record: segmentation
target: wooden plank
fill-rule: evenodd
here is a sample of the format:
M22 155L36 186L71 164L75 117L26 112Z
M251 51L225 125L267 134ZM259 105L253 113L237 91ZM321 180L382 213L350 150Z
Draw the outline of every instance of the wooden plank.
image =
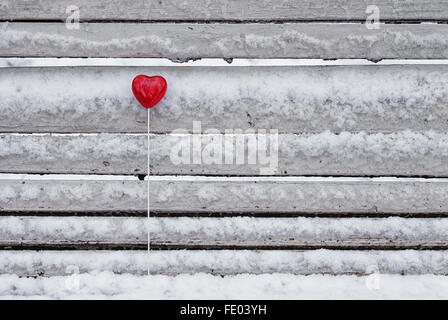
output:
M96 217L0 217L0 249L43 249L47 248L62 249L147 249L148 230L150 234L150 244L153 249L228 249L239 248L262 249L309 249L326 248L363 249L448 249L448 219L442 218L401 218L397 217L379 218L265 218L243 217L219 218L198 218L184 217L178 218Z
M381 65L376 66L254 67L107 67L5 68L0 73L0 132L108 132L147 133L146 110L140 107L133 96L129 86L134 76L141 73L150 75L161 74L167 79L169 88L166 96L157 108L151 110L151 132L166 133L182 128L191 133L193 128L193 121L201 121L202 130L213 128L221 130L230 129L278 129L280 133L320 132L327 130L338 133L343 131L392 132L406 129L448 132L448 65Z
M131 23L124 24L116 23L82 23L79 30L67 29L64 23L16 23L4 24L1 33L0 56L11 57L148 57L179 59L204 58L316 58L323 59L356 58L376 60L383 59L448 59L448 24L385 24L379 29L371 30L362 24L309 23L305 24L245 24L243 29L240 24L213 24Z
M279 178L271 177L237 178L187 177L183 178L163 177L151 177L149 183L150 189L151 214L203 214L234 213L262 215L267 213L277 217L283 213L289 215L298 215L369 214L375 216L397 214L431 216L431 214L446 214L448 206L448 183L447 179L341 178ZM95 213L134 212L147 216L147 195L148 181L110 180L47 180L40 180L0 180L0 214L27 214L27 212L78 214Z
M151 143L150 162L151 174L165 175L305 175L378 176L432 176L445 177L448 173L448 133L402 131L389 134L347 133L335 134L327 131L319 134L270 134L268 147L264 144L267 134L214 134L192 135L188 134L150 135ZM147 135L143 134L0 134L0 171L4 173L60 173L145 174L147 170Z
M148 269L154 274L172 275L190 273L209 273L218 275L279 273L300 274L304 275L317 274L350 274L365 275L374 272L385 274L431 274L448 275L448 251L415 251L411 250L377 251L309 250L311 251L271 250L267 251L261 250L254 251L250 250L202 250L189 251L183 250L151 251L149 255L145 252L139 251L0 251L0 274L15 274L19 276L49 276L68 275L76 270L82 273L107 271L122 274L131 274L146 275Z
M382 20L401 20L405 19L416 20L425 19L446 20L448 13L446 2L442 0L404 1L377 0L373 3L366 0L335 0L331 1L319 0L306 0L296 1L292 0L272 1L240 0L231 0L223 2L218 0L189 0L185 1L177 0L172 1L140 0L99 1L77 0L75 4L80 10L80 17L83 21L96 20L150 20L154 21L167 20L196 20L200 21L219 20L235 20L239 21L254 20L281 20L307 21L312 20L365 20L367 16L366 9L369 5L374 4L379 8ZM66 8L74 3L68 0L60 0L56 1L46 0L35 1L15 0L6 3L0 10L0 19L7 20L66 20Z

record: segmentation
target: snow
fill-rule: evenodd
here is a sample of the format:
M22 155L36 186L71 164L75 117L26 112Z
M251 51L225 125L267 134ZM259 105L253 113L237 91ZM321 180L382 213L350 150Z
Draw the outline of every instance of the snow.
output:
M191 130L192 120L200 120L204 122L203 128L248 128L248 120L257 128L278 128L282 132L320 132L326 129L336 132L349 131L389 131L408 129L447 129L443 120L448 116L444 101L448 100L446 66L413 66L379 65L375 66L344 66L299 67L285 66L272 67L262 66L229 68L225 67L99 67L16 68L4 68L0 77L0 120L0 125L11 130L41 131L52 132L86 130L100 132L110 130L124 132L146 132L146 111L139 107L130 90L130 82L138 73L162 74L170 84L167 93L158 108L152 111L152 130L158 132L184 128ZM40 82L41 86L33 85Z
M99 34L97 24L87 24L77 33L71 33L62 26L58 28L44 24L31 31L20 24L4 24L0 28L0 48L13 50L17 47L22 48L25 42L30 51L42 52L42 48L51 48L57 52L63 52L69 56L76 52L80 52L84 55L107 55L112 52L116 55L128 56L130 51L139 56L145 48L154 48L151 53L170 57L198 57L198 47L205 46L209 49L206 54L213 56L219 55L225 57L239 56L250 53L254 56L257 51L275 52L274 56L288 57L302 53L301 57L318 56L331 58L340 56L357 58L361 55L376 59L393 56L390 52L411 52L410 57L425 57L424 53L428 51L437 52L439 58L448 43L441 31L419 32L403 28L388 28L385 24L380 32L364 33L365 28L362 24L338 23L339 32L332 33L329 26L327 34L321 34L324 29L316 28L317 23L308 23L300 28L295 28L294 24L286 23L263 30L254 25L246 25L244 33L241 33L241 27L236 25L225 25L216 31L198 27L194 31L197 35L195 41L181 41L175 35L183 31L182 28L175 29L168 23L166 27L156 25L151 29L138 28L138 24L128 24L126 33L113 27ZM392 46L392 49L384 50L384 46ZM357 47L357 51L349 49ZM432 28L431 24L424 27Z
M289 135L279 136L279 143L280 157L285 156L292 158L296 155L304 155L307 157L316 157L323 160L328 154L336 158L357 159L361 159L367 155L370 155L374 161L394 160L414 158L423 158L425 155L432 154L436 157L445 158L448 154L448 135L432 131L422 132L416 132L408 130L386 134L382 133L370 134L366 132L351 133L345 132L337 134L327 130L318 134Z
M116 211L127 212L147 210L147 196L148 184L151 191L151 210L162 212L179 213L187 211L191 213L208 212L213 216L220 212L251 213L271 212L274 216L278 212L326 214L336 213L373 214L382 217L390 214L432 216L437 213L444 214L448 203L447 179L427 178L405 178L383 177L379 178L329 177L243 177L150 176L146 181L120 179L120 176L99 176L90 180L86 175L26 175L24 179L19 175L4 175L6 179L1 179L0 205L4 210L17 211L19 215L26 215L26 211L42 210L48 212L77 212L88 211L93 212ZM215 200L207 198L207 191L215 196ZM37 195L34 190L40 190Z
M334 60L312 59L234 59L229 63L223 59L217 59L209 58L194 60L190 60L186 62L175 62L168 59L156 58L0 58L0 68L15 67L33 67L96 66L135 66L142 67L146 66L157 67L165 66L174 67L197 66L208 67L236 67L259 66L337 66L360 65L444 65L448 64L448 60L444 60L434 59L430 60L426 59L415 60L411 59L385 59L377 62L373 62L365 59L340 59Z
M0 26L0 48L11 48L15 46L23 46L24 43L28 43L30 47L37 49L40 46L50 46L70 51L79 49L84 50L93 50L110 49L115 50L119 49L136 50L142 45L151 45L163 48L169 52L177 52L178 49L171 39L154 35L129 37L125 39L114 38L106 41L98 41L86 39L60 34L50 34L43 32L31 32L15 30L8 30L8 24L5 23Z
M76 267L81 273L98 272L106 271L121 274L127 273L139 275L146 275L148 267L152 274L175 275L185 273L191 274L204 272L219 275L229 275L245 273L255 274L270 273L297 274L307 275L312 274L369 274L375 271L392 274L429 274L448 275L448 251L444 250L336 250L319 249L305 251L283 250L170 250L166 251L154 250L148 255L146 251L109 251L105 250L47 251L0 251L0 274L14 274L22 276L34 276L39 275L50 276L71 274L67 271L67 267Z
M91 241L146 242L147 231L151 233L153 241L173 243L188 240L204 244L217 242L236 241L240 243L253 241L257 244L271 244L268 239L277 244L288 243L288 238L296 239L295 243L304 244L308 243L315 244L319 241L338 241L341 246L346 242L351 244L350 239L378 241L384 243L396 241L400 244L412 241L422 244L444 241L448 227L448 219L444 218L404 218L398 217L376 218L307 218L303 217L287 218L267 218L245 217L217 218L189 217L148 218L132 217L7 217L0 217L0 234L2 239L15 240L34 240L44 242L52 240L67 241ZM82 197L87 199L90 195L86 194Z
M210 125L231 124L238 127L251 123L259 126L286 125L286 133L302 131L311 133L285 135L282 139L281 158L296 159L329 158L328 162L341 166L335 159L350 163L350 159L358 159L378 167L391 160L413 162L416 167L427 161L434 167L446 161L448 153L448 137L445 126L448 79L445 60L410 62L426 66L409 66L409 61L385 61L375 65L364 60L330 62L319 60L264 60L236 59L231 64L215 59L178 64L162 59L1 59L0 94L0 126L32 132L42 130L75 132L90 120L94 132L108 131L108 123L123 131L146 126L143 120L146 114L133 100L128 84L139 68L75 68L80 66L147 66L146 71L164 74L171 88L154 118L165 131L169 126L190 126L192 118L207 119ZM233 250L136 252L130 251L24 251L0 251L0 297L7 299L25 298L76 299L82 298L193 299L395 299L448 299L448 251L416 250L383 251L379 250L351 251L329 250L294 251L261 251ZM298 239L303 242L334 241L340 245L354 241L384 241L408 243L446 243L447 218L256 218L252 217L208 218L174 217L167 218L105 217L0 217L0 238L7 241L108 241L145 243L148 230L155 241L180 241L191 238L203 243L241 241L261 243L270 237L280 242ZM144 135L126 135L126 141L107 134L56 134L12 134L0 140L0 158L59 161L58 155L75 163L113 158L128 160L127 155L142 156ZM167 54L180 52L174 40L151 35L124 39L98 41L60 35L9 30L5 23L0 32L0 49L29 43L32 48L51 47L68 51L75 48L86 51L111 50L132 50L143 44L157 46ZM281 51L307 48L330 52L338 47L338 39L323 39L292 31L287 31L272 37L248 33L244 41L229 35L209 43L225 52L227 47L245 45L247 49L278 47ZM378 35L366 36L347 35L348 44L370 48L381 42L392 43L397 51L415 49L415 44L435 50L446 48L447 41L439 35L386 32ZM443 179L285 177L169 177L146 177L147 181L190 181L353 182L448 182ZM138 180L131 176L23 175L0 175L3 180L72 180ZM2 186L0 197L2 205L20 200L27 203L41 199L41 188L30 183L21 194L14 186ZM94 196L82 183L58 189L45 188L47 199L55 199L64 191L71 200L89 202ZM144 190L108 185L101 191L112 199L141 198ZM202 201L219 202L222 190L208 185L194 190L194 196ZM273 188L256 192L255 199L288 199L287 191ZM352 190L337 190L331 194L333 203L356 196ZM155 157L162 163L171 145L160 139ZM176 188L167 187L158 197L158 201L167 202L175 194ZM415 198L414 189L402 188L397 192ZM295 190L296 199L311 201L301 190ZM383 192L368 195L380 203ZM30 123L40 123L40 128L23 128ZM441 194L446 190L434 189L431 196ZM30 279L19 275L46 275ZM57 68L36 69L51 64ZM34 67L12 69L12 65ZM145 277L147 266L153 274ZM70 276L70 270L81 271ZM98 151L97 159L91 152ZM325 189L320 196L325 199ZM292 66L315 66L298 68Z
M421 132L406 130L391 133L343 132L339 134L328 131L314 134L282 134L278 136L278 171L283 175L285 170L291 175L323 174L328 175L417 175L444 176L447 169L448 147L448 134L435 131L427 131ZM32 172L86 173L90 172L127 174L146 173L147 143L147 136L142 134L0 134L0 157L6 172L22 172L27 169ZM152 172L156 174L180 174L184 173L242 175L253 175L266 166L259 163L252 165L246 163L239 165L225 165L213 164L193 165L190 156L184 164L177 164L172 161L171 153L180 143L191 141L192 135L158 135L151 135L151 163L153 167ZM201 135L199 140L203 147L207 146L219 148L225 153L221 135Z
M258 300L269 299L448 299L448 277L432 275L410 275L404 276L383 274L360 277L354 276L341 276L319 275L302 276L282 274L240 275L222 277L204 274L169 276L160 275L142 276L136 276L127 274L119 275L107 272L64 276L59 276L47 278L20 278L15 275L0 275L0 297L4 299L34 298L45 299L225 299L254 299Z

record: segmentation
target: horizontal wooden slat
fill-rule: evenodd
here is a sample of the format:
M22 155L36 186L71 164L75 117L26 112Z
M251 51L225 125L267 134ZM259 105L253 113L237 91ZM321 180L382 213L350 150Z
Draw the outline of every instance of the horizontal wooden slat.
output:
M335 134L327 131L319 134L289 134L271 135L271 146L265 147L262 136L257 144L256 135L228 135L216 134L194 135L186 134L150 135L150 165L152 174L252 175L256 174L300 175L385 176L389 175L408 176L448 176L448 133L402 131L389 134L347 133ZM113 174L143 174L147 172L147 135L143 134L0 134L0 171L4 173L90 173ZM266 155L266 159L253 159L249 163L248 152L252 155ZM236 163L236 157L246 148L244 159ZM276 139L278 139L278 155L275 151ZM213 152L215 148L217 157L212 160ZM228 160L230 164L225 164L225 157L234 161ZM223 140L229 141L227 149Z
M0 132L147 132L146 110L140 107L133 96L130 87L133 77L141 73L150 75L161 74L167 79L169 88L165 98L157 107L151 110L151 131L159 133L169 132L182 128L192 133L193 121L201 121L202 130L216 128L222 131L226 129L263 129L274 128L286 133L320 132L326 130L334 132L348 131L389 132L407 129L448 131L448 65L404 65L392 66L387 66L285 67L140 67L4 68L0 73Z
M217 0L180 0L168 1L144 0L99 1L79 0L75 2L68 0L60 0L56 1L46 0L35 1L13 0L0 7L0 19L36 20L51 19L66 20L66 8L71 5L76 5L80 10L80 18L85 21L90 20L195 20L203 21L212 20L321 20L365 20L367 16L366 11L367 6L373 4L379 7L382 20L398 20L409 19L413 20L426 19L446 20L448 13L446 2L442 0L404 1L377 0L373 3L365 0L334 0L330 1L318 0L303 0L299 1L289 0L275 1L239 0L232 0L224 2Z
M64 23L9 23L0 30L0 56L9 57L145 57L157 57L177 59L202 58L317 58L326 59L349 58L362 58L375 60L388 58L393 59L448 59L448 24L407 24L395 25L391 24L383 25L377 30L368 30L364 24L334 24L330 23L304 24L247 24L243 27L238 24L210 24L128 23L124 25L119 23L82 23L79 30L67 29Z
M193 214L206 213L213 215L217 213L248 213L258 215L264 213L313 214L371 214L380 216L384 214L420 214L424 215L448 213L448 181L444 179L407 179L305 178L197 178L164 178L151 177L149 182L150 190L150 206L152 214L159 213L189 213ZM146 216L148 181L90 180L0 180L0 212L16 212L17 214L29 212L60 212L69 214L95 212L140 212Z
M361 249L448 249L448 219L440 218L427 219L390 217L386 218L265 218L243 217L219 218L170 218L78 217L0 217L0 248L6 249L33 248L83 249L87 248L147 249L149 230L151 247L155 249L181 248L192 249L230 249L234 248L279 249L305 249L328 248Z
M297 251L284 250L278 251L225 250L189 251L183 250L153 251L149 253L140 251L39 251L0 251L0 274L15 274L21 276L46 276L69 275L77 271L81 273L104 271L118 273L146 275L148 268L152 274L160 274L173 275L184 273L209 273L221 275L226 275L246 273L255 274L271 273L312 274L353 274L362 275L374 272L393 274L433 274L448 275L448 253L444 251L354 251L323 250Z

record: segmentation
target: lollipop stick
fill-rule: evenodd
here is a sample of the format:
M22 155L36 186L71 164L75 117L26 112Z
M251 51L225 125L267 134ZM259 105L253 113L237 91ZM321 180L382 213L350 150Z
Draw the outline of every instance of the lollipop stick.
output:
M147 268L148 266L147 274L150 275L150 265L149 261L150 253L150 225L149 227L150 221L150 108L148 108L147 111L147 182L147 219L148 223L147 238L147 247L148 259L148 263Z

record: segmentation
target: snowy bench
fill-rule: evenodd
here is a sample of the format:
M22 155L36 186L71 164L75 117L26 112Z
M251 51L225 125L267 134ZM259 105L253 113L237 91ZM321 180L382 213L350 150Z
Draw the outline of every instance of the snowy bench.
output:
M302 274L431 273L448 275L448 63L448 8L442 0L412 1L375 0L382 22L377 30L365 26L367 2L361 0L343 1L216 1L66 1L34 1L5 1L0 7L0 29L0 56L10 58L0 72L0 273L39 275L65 274L71 265L83 272L97 270L143 274L147 272L147 227L150 232L150 272L166 274L205 272L220 274L278 272ZM173 162L172 150L185 139L191 143L198 137L203 146L222 148L226 129L233 130L231 138L247 141L260 130L278 129L278 162L271 173L258 163L225 163L225 155L213 163ZM168 80L168 95L151 111L150 173L147 177L147 115L131 95L130 84L136 74L162 75ZM223 58L228 62L171 63L167 60L129 62L144 66L126 66L126 60L120 60L116 66L87 66L92 60L76 60L81 66L64 66L69 60L34 61L31 67L18 58L167 58L175 62L204 58ZM363 59L358 61L263 61L231 60L236 58ZM66 28L67 6L78 5L81 19L79 29ZM151 223L147 224L148 179L149 183ZM203 137L194 130L199 121ZM171 134L182 127L183 134ZM389 60L378 64L369 61Z

